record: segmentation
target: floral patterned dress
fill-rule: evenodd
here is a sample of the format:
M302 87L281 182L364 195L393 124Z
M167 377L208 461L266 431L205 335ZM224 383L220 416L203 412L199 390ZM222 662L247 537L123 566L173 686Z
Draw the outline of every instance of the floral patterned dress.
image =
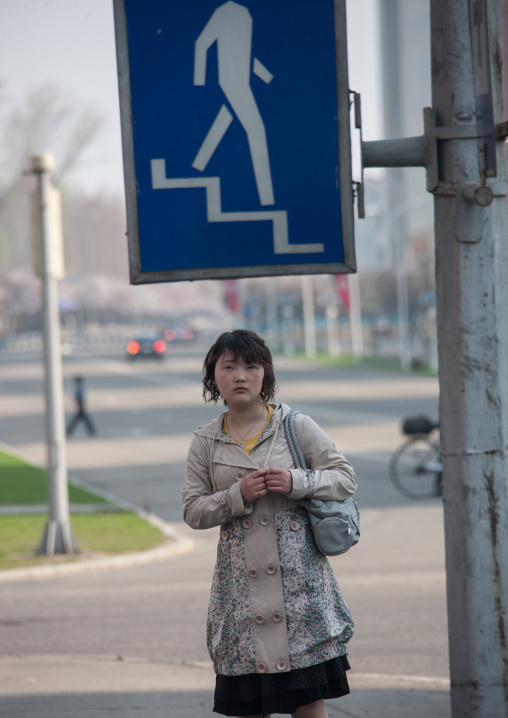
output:
M194 529L220 525L216 567L211 590L207 626L207 644L217 675L214 710L225 715L258 715L271 712L292 713L297 707L321 698L337 697L349 692L345 671L348 667L346 645L353 633L353 621L327 558L319 552L312 537L305 510L300 507L299 500L308 497L345 499L355 491L357 481L352 468L320 428L308 416L298 415L294 423L312 475L295 467L281 424L290 407L275 406L272 419L248 455L223 430L223 415L195 433L188 456L186 484L183 494L185 519ZM288 498L271 493L244 507L238 483L245 474L262 466L281 466L292 471L293 491Z

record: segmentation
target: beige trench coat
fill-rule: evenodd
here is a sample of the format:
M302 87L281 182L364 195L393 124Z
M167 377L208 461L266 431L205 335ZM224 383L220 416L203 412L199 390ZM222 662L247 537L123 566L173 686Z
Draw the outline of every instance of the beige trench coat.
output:
M184 519L193 528L202 530L221 525L216 564L209 605L207 629L207 644L216 672L225 675L284 672L313 665L347 653L346 644L353 634L353 622L327 559L316 548L304 511L297 502L302 498L345 499L356 491L357 481L352 467L336 449L330 439L310 417L300 414L295 416L295 428L310 472L296 469L286 440L282 420L291 408L281 403L251 453L245 453L223 430L224 414L195 432L188 453L183 501ZM245 507L242 499L239 481L245 474L265 466L282 467L291 470L294 488L288 498L270 493Z

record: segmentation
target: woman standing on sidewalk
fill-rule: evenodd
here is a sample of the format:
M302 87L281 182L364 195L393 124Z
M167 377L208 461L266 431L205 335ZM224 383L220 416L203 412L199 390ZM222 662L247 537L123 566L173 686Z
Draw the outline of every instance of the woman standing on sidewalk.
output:
M318 551L299 500L310 497L343 500L354 493L357 483L353 469L311 417L297 413L294 423L309 471L296 470L281 421L290 410L288 405L269 403L277 390L270 351L259 335L243 329L222 334L208 352L203 365L204 401L224 401L228 411L194 433L188 455L183 502L185 521L195 529L221 528L207 622L207 646L217 674L214 711L227 716L269 716L272 712L290 714L295 718L327 718L324 700L348 694L349 688L345 671L349 668L346 645L353 633L353 622L326 557Z

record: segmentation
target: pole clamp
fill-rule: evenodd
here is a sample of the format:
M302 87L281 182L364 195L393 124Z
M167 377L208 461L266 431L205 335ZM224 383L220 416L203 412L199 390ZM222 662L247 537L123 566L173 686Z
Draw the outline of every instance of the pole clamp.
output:
M363 170L369 167L424 167L426 171L426 187L428 192L437 195L451 195L456 196L458 192L466 201L480 207L490 206L495 196L506 196L508 192L508 183L501 180L487 182L487 173L482 171L480 183L466 182L459 187L458 183L439 181L438 170L438 141L480 139L476 125L436 126L435 111L429 107L423 108L424 133L420 136L388 140L364 141L362 137L361 98L359 93L351 92L354 109L355 127L360 133L361 159L361 180L354 183L354 192L359 201L357 205L359 218L365 218ZM503 140L508 137L508 121L495 125L493 136L498 140Z

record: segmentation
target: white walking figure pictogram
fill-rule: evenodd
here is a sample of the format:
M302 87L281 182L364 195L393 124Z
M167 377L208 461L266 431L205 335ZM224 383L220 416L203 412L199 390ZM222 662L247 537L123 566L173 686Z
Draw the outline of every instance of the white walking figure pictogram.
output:
M217 41L218 69L218 80L220 86L246 133L260 202L262 206L275 204L265 127L250 85L251 69L253 21L248 8L230 0L215 10L208 22L195 42L194 86L204 86L206 81L207 50ZM222 105L193 162L191 167L203 172L234 118L226 106ZM258 59L254 58L252 71L266 83L270 82L273 76Z
M261 205L275 205L265 127L250 85L251 71L268 84L274 77L257 58L252 59L252 18L247 8L231 0L216 8L195 43L194 86L206 85L207 50L216 42L218 59L218 82L230 106L243 126L247 136L258 194ZM167 177L165 158L151 159L152 189L157 190L205 190L207 223L272 222L274 255L324 253L325 243L314 242L304 243L290 243L288 229L288 211L280 209L224 211L222 207L221 176ZM191 166L202 173L205 169L233 120L233 116L223 103Z

